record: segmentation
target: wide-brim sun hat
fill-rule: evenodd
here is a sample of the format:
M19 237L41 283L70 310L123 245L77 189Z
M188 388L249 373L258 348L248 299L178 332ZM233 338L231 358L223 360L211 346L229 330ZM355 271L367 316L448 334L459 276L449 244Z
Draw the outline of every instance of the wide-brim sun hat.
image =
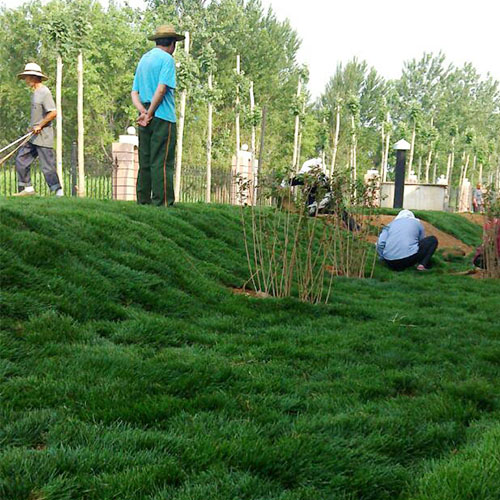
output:
M26 63L25 67L23 72L17 75L19 79L23 79L27 76L37 76L41 78L43 80L47 80L48 78L44 73L43 75L41 68L38 64L34 63Z
M165 38L173 38L177 41L183 41L186 36L178 34L172 24L165 24L167 25L162 25L156 28L154 35L147 36L149 40L155 40Z

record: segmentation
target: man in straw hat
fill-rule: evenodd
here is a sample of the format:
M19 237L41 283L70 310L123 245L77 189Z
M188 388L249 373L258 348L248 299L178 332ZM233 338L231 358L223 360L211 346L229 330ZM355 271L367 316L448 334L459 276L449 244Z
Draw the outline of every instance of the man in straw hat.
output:
M33 136L19 151L16 158L16 168L18 179L18 193L14 196L27 196L36 194L31 183L31 165L37 156L40 161L40 166L50 190L58 196L63 196L63 192L55 165L55 156L53 148L54 140L52 122L57 115L56 107L51 92L43 83L48 77L43 74L39 65L35 63L27 63L22 73L18 74L18 79L23 79L33 92L31 98L31 118L30 125Z
M176 33L175 28L171 25L164 25L157 28L154 34L147 38L156 42L156 47L143 55L137 67L131 93L132 101L139 113L138 123L139 127L139 169L137 181L137 200L139 204L152 204L158 206L174 205L174 180L176 133L176 119L174 93L176 86L176 68L173 56L178 41L182 41L185 37Z

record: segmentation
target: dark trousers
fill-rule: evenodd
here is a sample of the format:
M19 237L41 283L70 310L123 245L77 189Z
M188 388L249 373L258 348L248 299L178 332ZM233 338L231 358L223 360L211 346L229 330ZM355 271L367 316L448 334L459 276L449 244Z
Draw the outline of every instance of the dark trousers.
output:
M386 260L387 265L393 270L400 271L417 264L429 267L430 261L438 246L438 239L434 236L430 236L423 239L419 242L419 249L417 253L411 256L402 259L394 260Z
M50 190L55 191L61 188L60 180L59 180L55 164L55 154L52 148L37 146L29 142L19 150L16 159L16 168L19 187L26 187L31 186L31 165L37 156L40 162L40 166Z
M176 134L176 124L154 117L147 127L139 127L139 168L137 182L137 203L142 204L152 204L157 206L174 205L174 181Z

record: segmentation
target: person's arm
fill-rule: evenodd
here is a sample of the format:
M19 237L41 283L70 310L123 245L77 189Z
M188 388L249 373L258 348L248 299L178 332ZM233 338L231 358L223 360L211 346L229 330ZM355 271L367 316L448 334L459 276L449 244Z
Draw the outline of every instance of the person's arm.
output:
M134 106L138 111L141 115L147 113L147 111L140 98L139 92L135 90L132 90L131 95L132 102Z
M383 253L386 243L389 232L389 227L385 226L382 230L379 236L376 247L380 259L383 259Z
M42 130L45 127L53 120L54 120L57 115L57 111L55 110L51 110L53 111L48 112L41 122L34 126L32 130L34 134L39 134Z
M157 87L152 99L150 106L146 113L150 121L154 115L156 110L163 100L168 90L167 85L159 83Z
M159 84L154 94L150 105L147 111L144 107L141 102L141 104L144 109L144 112L138 108L141 114L137 122L140 126L146 127L150 122L154 116L155 111L161 103L167 91L167 86L163 84Z
M425 230L421 222L419 221L418 220L419 224L419 235L418 237L419 241L420 241L425 238Z

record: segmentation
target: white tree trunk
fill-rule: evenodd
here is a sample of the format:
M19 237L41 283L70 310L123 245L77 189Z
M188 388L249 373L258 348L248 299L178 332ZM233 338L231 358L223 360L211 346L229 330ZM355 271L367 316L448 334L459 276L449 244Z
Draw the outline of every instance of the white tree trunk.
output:
M410 175L412 170L414 157L415 144L416 134L416 123L414 123L413 127L411 143L409 161L407 174L407 178Z
M56 85L56 107L57 111L56 122L56 160L57 172L61 186L64 187L62 165L62 78L63 64L61 55L57 55Z
M297 114L295 118L294 146L293 152L292 167L294 171L298 171L298 154L299 138L300 118L300 114ZM300 98L302 90L302 82L300 77L299 77L297 93L297 98Z
M340 128L340 104L337 105L336 114L336 123L334 139L332 155L332 161L330 171L330 176L332 175L335 169L336 160L338 148Z
M431 149L429 151L426 163L425 172L425 182L428 184L430 180L430 169L432 162L432 157L433 153L432 146Z
M435 156L434 164L433 169L432 183L435 184L436 184L437 176L437 172L439 156L439 152L437 152Z
M209 203L211 202L211 176L212 154L212 136L213 114L213 105L210 99L208 103L207 138L207 172L206 195L206 202ZM211 72L208 77L208 88L210 92L213 90L213 76Z
M355 125L355 119L354 115L351 115L352 136L351 159L351 169L352 167L351 173L353 182L355 182L357 177L357 160L356 155L357 145L357 141Z
M187 91L185 88L181 94L180 109L178 126L177 131L176 156L175 177L174 192L176 202L179 200L182 168L183 140L185 122L185 118L187 95ZM184 47L186 56L189 56L190 48L190 32L185 32L185 36Z
M252 128L251 145L252 161L255 157L256 153L256 128L253 121L253 117L255 109L254 85L254 84L253 80L250 83L250 109L252 117Z
M235 118L236 140L236 159L238 164L239 158L239 153L241 148L240 131L240 111L239 113L240 99L239 93L240 91L238 82L236 93L236 109ZM237 55L236 68L237 75L240 75L241 70L240 63L240 55Z
M84 128L83 105L83 55L81 50L78 55L77 65L78 83L77 113L78 131L78 197L86 197L85 175L84 158Z
M382 178L383 182L387 182L388 159L389 155L390 142L391 138L391 134L389 132L387 135L385 149L385 153L384 157L385 157L383 172L383 176Z

